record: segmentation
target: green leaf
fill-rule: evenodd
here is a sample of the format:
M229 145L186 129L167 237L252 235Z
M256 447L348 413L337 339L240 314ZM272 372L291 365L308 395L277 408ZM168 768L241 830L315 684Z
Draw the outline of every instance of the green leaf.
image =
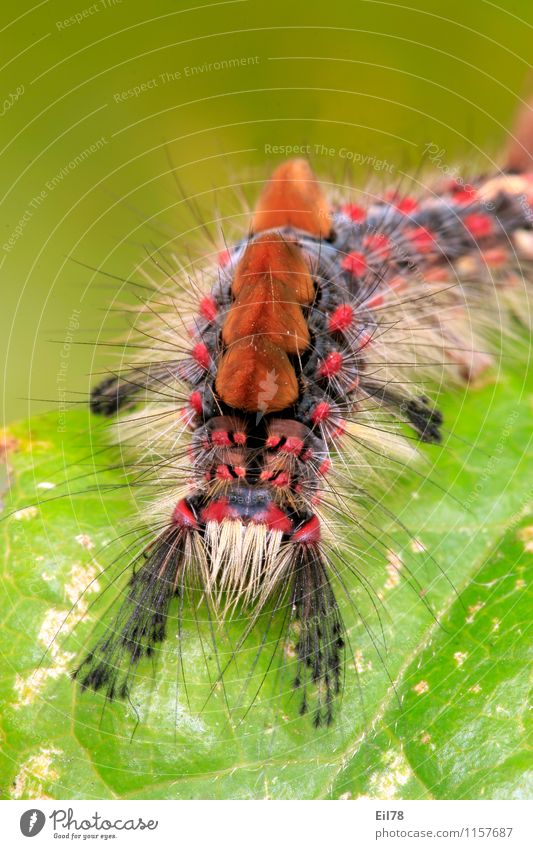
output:
M180 673L175 628L153 662L142 662L131 703L112 703L92 693L81 694L68 675L78 654L88 647L110 603L127 582L125 549L139 520L133 490L122 472L119 452L103 448L107 425L83 412L67 412L66 422L52 414L11 428L5 437L6 467L0 484L6 510L0 528L5 550L1 604L3 635L0 678L1 722L0 794L4 798L357 798L520 798L533 792L526 709L530 652L528 579L533 559L533 484L531 478L531 378L509 367L494 384L445 397L443 406L450 431L445 446L425 449L426 465L419 474L398 474L381 501L371 509L367 523L378 540L373 546L353 528L346 541L349 558L375 589L374 600L351 572L343 574L350 596L339 595L349 633L345 692L332 727L315 730L309 717L299 717L289 678L268 670L271 651L264 650L254 666L259 636L250 639L207 700L218 666L205 616L190 605L183 610L182 660L187 688L175 686ZM245 625L237 618L219 638L219 662L224 666ZM98 593L114 576L118 580L102 598ZM412 586L415 578L423 588L422 599Z

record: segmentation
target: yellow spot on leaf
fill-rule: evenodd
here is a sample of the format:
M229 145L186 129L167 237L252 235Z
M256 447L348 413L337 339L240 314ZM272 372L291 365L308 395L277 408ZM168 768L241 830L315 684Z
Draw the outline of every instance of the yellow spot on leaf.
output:
M372 774L369 780L371 792L371 798L388 799L398 798L397 794L404 785L408 782L412 775L412 771L402 751L389 750L382 757L385 768Z
M97 563L88 565L74 564L70 572L69 580L64 588L65 595L70 605L76 605L70 613L67 609L51 608L47 610L39 631L38 640L46 652L43 664L32 671L26 678L17 674L15 680L14 687L18 697L13 706L16 710L32 704L43 689L48 680L54 680L68 673L72 661L75 655L62 649L59 639L64 639L88 611L88 596L92 593L99 591L100 587L96 579L102 568Z
M364 658L363 653L361 649L357 649L354 654L354 665L357 673L362 674L363 672L372 670L372 660L366 661Z
M33 518L38 515L38 511L37 507L33 506L28 506L30 507L23 508L17 511L13 514L13 518L18 521L27 521Z
M479 601L472 605L468 606L468 615L465 620L467 624L472 624L475 618L476 613L483 608L485 602Z
M527 552L533 552L533 525L532 525L521 528L517 535L518 539L524 544L524 550Z
M392 589L400 584L400 572L403 564L401 558L397 553L390 551L388 554L387 566L386 566L388 577L384 585L384 589Z
M94 543L89 535L85 534L80 534L75 537L76 542L80 545L88 550L94 549Z
M12 794L13 799L43 799L50 798L43 792L45 783L56 781L59 776L53 760L64 754L61 749L51 746L41 748L38 753L31 756L22 766L16 777Z

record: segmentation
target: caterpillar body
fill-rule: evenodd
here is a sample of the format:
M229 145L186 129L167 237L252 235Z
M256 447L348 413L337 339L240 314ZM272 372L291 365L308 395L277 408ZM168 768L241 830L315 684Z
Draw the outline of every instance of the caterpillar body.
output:
M119 439L137 444L135 455L151 473L160 493L161 527L136 559L126 598L108 629L74 672L83 689L103 690L109 699L127 697L138 662L166 637L170 603L193 583L201 586L205 603L222 618L242 609L251 611L247 634L268 604L286 611L286 628L296 632L294 684L302 713L311 711L316 726L332 722L335 697L341 689L345 635L337 594L342 581L342 559L336 558L339 519L352 512L362 490L365 468L386 457L411 459L415 452L402 434L408 428L422 442L439 442L443 420L433 398L442 380L473 381L490 366L486 329L495 314L519 312L520 261L533 259L532 215L533 176L516 147L508 171L465 182L452 181L423 193L403 194L397 189L359 205L328 199L305 160L291 160L278 167L260 195L247 235L222 253L183 331L183 298L172 279L166 292L157 294L157 312L148 304L144 321L145 338L162 340L168 357L155 350L147 360L108 377L92 391L92 411L108 416L128 409L119 426ZM142 404L141 416L130 410Z

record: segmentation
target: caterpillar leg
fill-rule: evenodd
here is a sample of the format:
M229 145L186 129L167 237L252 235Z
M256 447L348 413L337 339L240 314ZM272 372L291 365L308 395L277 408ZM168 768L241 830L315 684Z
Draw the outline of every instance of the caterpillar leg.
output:
M161 364L148 364L146 368L132 369L120 375L111 375L96 385L91 392L90 405L92 412L100 415L111 416L122 410L132 407L141 395L141 400L146 401L145 395L150 391L152 400L163 397L170 400L179 376L179 365L177 360Z
M381 386L366 380L360 384L362 389L370 397L378 400L385 405L396 411L403 411L407 419L422 441L428 443L440 443L442 439L441 428L443 417L440 411L430 404L429 399L423 396L411 398L405 398L395 393L386 386Z

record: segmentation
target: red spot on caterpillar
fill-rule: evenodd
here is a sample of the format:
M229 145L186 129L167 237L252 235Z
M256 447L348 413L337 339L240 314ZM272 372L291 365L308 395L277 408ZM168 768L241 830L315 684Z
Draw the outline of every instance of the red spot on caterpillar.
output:
M318 403L315 407L311 413L311 419L315 425L323 422L327 420L330 416L331 412L331 405L324 401Z
M199 343L194 346L192 351L192 355L195 361L203 368L207 370L209 366L210 362L210 355L206 346L204 343Z
M360 276L364 274L367 268L367 265L365 257L362 253L354 251L345 256L341 263L342 268L344 269L354 276Z
M364 306L369 309L373 309L380 306L384 303L384 294L377 294L364 302Z
M331 230L331 221L328 203L320 188L308 163L300 158L282 164L274 172L271 179L264 188L256 208L252 223L252 231L255 233L279 227L292 227L323 238L327 237Z
M201 515L201 519L203 523L214 522L220 523L225 519L235 517L232 513L232 511L229 507L227 498L222 498L212 502L207 507L203 508Z
M246 434L242 432L238 431L233 434L233 439L235 444L241 446L245 445L247 440Z
M320 540L320 524L317 516L314 516L298 529L294 533L291 538L292 541L303 545L310 545L317 544Z
M214 430L211 435L211 440L214 445L222 447L228 447L232 444L227 432L222 430Z
M363 220L366 216L366 211L361 207L353 203L349 203L342 206L341 209L342 212L353 221L357 222Z
M236 475L240 478L244 478L246 475L246 471L245 467L241 466L234 466L233 468Z
M304 446L304 442L300 439L293 437L287 437L287 438L284 444L280 449L280 453L287 453L296 455L296 456L300 454Z
M450 276L450 272L448 268L436 266L432 269L428 269L428 270L424 272L424 279L428 282L439 282L448 280Z
M288 473L284 471L278 473L276 477L272 481L272 485L280 488L284 488L288 486L290 482L290 477Z
M408 214L414 211L418 207L418 202L413 197L406 196L396 203L395 204L397 210L405 214Z
M491 234L493 229L493 224L491 219L489 216L482 213L472 213L464 217L464 225L474 238L482 238Z
M407 233L408 238L417 252L422 253L427 253L432 251L436 247L435 240L430 231L428 231L423 225L418 227L414 228Z
M331 377L339 373L343 365L343 357L341 353L337 351L329 353L318 369L318 377Z
M319 468L319 474L323 475L324 477L329 472L331 467L331 463L329 459L325 459Z
M328 322L328 330L331 332L339 332L348 329L354 320L354 310L350 305L345 303L338 306L329 317Z
M200 302L199 308L201 316L205 319L210 322L214 321L217 315L218 311L218 307L213 297L211 296L205 296Z
M363 240L363 244L365 248L370 251L379 254L383 257L387 255L390 251L390 240L382 233L376 233L372 234L368 234Z
M474 187L469 185L459 185L453 191L453 198L454 202L460 205L464 205L472 203L478 199L478 193Z
M276 447L279 443L281 441L281 437L277 435L269 435L265 442L266 447L271 449Z
M416 199L410 196L399 197L395 190L385 194L385 199L401 213L408 214L416 209L418 205L418 203Z
M496 268L505 265L509 258L509 252L503 248L492 248L482 253L482 259L489 267Z
M230 471L229 467L225 464L219 464L216 469L216 479L228 482L233 480L233 476Z
M280 531L285 534L289 534L292 530L292 522L289 518L280 508L273 504L270 504L267 510L253 519L259 523L266 524L269 529Z
M231 255L229 250L225 249L218 253L217 259L219 266L224 267L229 263Z
M197 391L193 391L189 397L189 404L196 414L202 415L203 411L203 404L201 394Z
M197 530L198 528L198 523L190 507L185 499L181 499L177 504L173 511L172 518L173 523L185 527Z

